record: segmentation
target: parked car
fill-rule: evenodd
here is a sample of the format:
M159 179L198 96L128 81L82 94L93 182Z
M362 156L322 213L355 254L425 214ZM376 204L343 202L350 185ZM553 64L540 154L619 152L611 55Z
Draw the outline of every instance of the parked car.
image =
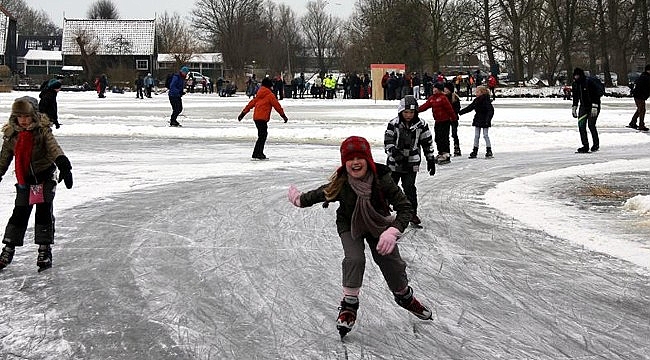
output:
M614 86L618 86L618 77L616 73L612 72L610 72L610 74L612 81L612 85ZM604 73L601 73L596 76L596 77L601 80L601 82L605 83L605 77Z
M194 79L195 85L194 89L198 90L202 90L203 84L204 78L207 83L211 82L210 78L206 76L199 72L191 71L187 75L186 79L190 78L190 74L193 79Z

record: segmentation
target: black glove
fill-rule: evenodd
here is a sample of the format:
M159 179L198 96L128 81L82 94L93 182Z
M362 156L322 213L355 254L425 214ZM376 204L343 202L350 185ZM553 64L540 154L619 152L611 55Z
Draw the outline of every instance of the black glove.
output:
M282 115L283 120L284 118L284 123L287 123L288 121L288 119L286 115Z
M72 168L69 159L64 155L60 155L62 156L57 157L55 161L56 166L59 170L59 175L58 182L64 181L66 188L71 189L73 185L73 179L71 171Z
M397 164L405 159L405 157L400 149L397 149L397 147L393 147L393 148L391 151L391 155L395 161Z
M238 117L238 121L240 121L244 118L245 114L243 112L239 114Z
M427 169L428 171L430 176L431 176L435 175L436 169L435 159L430 159L428 160L427 161Z

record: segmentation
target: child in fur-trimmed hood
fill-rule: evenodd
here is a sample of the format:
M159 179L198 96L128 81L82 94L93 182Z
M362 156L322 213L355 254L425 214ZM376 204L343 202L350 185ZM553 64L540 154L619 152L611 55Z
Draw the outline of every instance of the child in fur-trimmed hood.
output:
M0 270L11 264L16 246L22 246L32 207L36 205L34 242L39 245L37 261L38 271L52 267L51 245L54 241L54 227L53 204L56 185L55 170L59 170L58 182L64 181L67 188L71 188L73 184L70 162L53 136L48 116L37 112L38 101L30 96L15 99L9 120L2 128L3 142L0 154L0 181L6 173L10 165L14 161L16 180L16 196L14 209L6 227L2 242L6 245L0 254Z

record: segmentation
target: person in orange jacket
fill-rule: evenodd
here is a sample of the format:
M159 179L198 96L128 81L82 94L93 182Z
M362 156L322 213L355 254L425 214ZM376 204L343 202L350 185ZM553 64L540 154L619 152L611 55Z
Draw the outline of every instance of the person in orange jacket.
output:
M289 120L278 100L271 90L273 85L270 78L266 77L262 81L261 86L254 98L247 104L239 115L237 120L241 121L250 110L254 108L253 119L258 131L258 138L255 145L252 156L253 159L264 160L268 158L264 155L264 148L268 133L268 123L270 119L271 110L274 108L283 119L285 123Z

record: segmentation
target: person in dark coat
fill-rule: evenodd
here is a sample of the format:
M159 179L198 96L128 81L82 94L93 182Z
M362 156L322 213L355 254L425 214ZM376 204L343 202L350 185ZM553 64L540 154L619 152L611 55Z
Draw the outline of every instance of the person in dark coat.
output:
M593 152L599 150L599 138L596 123L601 107L601 84L596 84L595 81L600 81L597 79L587 78L583 69L576 67L573 72L574 82L572 86L573 103L572 110L572 116L578 119L578 127L581 139L582 147L577 149L577 153L587 153L591 150ZM587 126L592 136L593 144L590 150L587 132Z
M636 107L636 110L628 127L644 131L650 130L645 125L644 121L646 110L646 102L650 95L650 64L645 66L645 70L639 77L634 84L632 92ZM637 118L639 122L637 127Z
M342 274L343 297L337 321L337 328L341 336L347 334L355 324L366 263L365 244L367 243L373 259L378 266L397 304L424 321L432 318L432 311L415 298L406 273L406 264L400 255L397 241L407 227L412 214L411 204L398 186L393 182L389 167L374 162L370 145L364 137L352 136L344 140L340 147L341 165L330 177L330 182L310 191L302 193L293 185L289 187L288 198L293 205L300 208L310 207L319 203L328 204L332 202L340 203L336 212L336 225L343 249ZM391 211L395 211L397 215L391 215Z
M54 125L56 129L60 129L60 124L58 120L58 114L57 95L61 88L62 84L59 80L55 79L50 79L45 87L39 95L40 100L38 104L38 111L47 115L50 121Z
M171 80L170 87L168 90L168 95L170 103L172 107L172 113L170 117L170 126L175 127L181 127L181 124L177 120L178 115L182 112L183 108L182 100L182 96L186 93L184 91L185 85L185 79L190 69L186 66L182 66L179 72L173 75Z
M143 99L144 97L143 93L144 87L144 81L143 77L139 75L135 81L136 93L136 98Z
M476 96L470 105L460 110L458 114L459 116L475 110L475 115L473 119L472 125L475 129L475 134L474 138L473 149L468 158L476 158L479 148L479 143L481 131L483 132L483 136L486 144L486 152L485 157L489 158L493 157L491 144L489 136L489 130L494 113L494 108L491 102L489 90L486 86L477 86L476 91Z
M451 134L454 144L454 156L461 156L461 151L459 142L458 131L458 114L461 108L460 99L458 95L454 91L454 84L450 82L445 83L445 88L444 92L451 104L454 111L456 115L456 120L451 122Z

